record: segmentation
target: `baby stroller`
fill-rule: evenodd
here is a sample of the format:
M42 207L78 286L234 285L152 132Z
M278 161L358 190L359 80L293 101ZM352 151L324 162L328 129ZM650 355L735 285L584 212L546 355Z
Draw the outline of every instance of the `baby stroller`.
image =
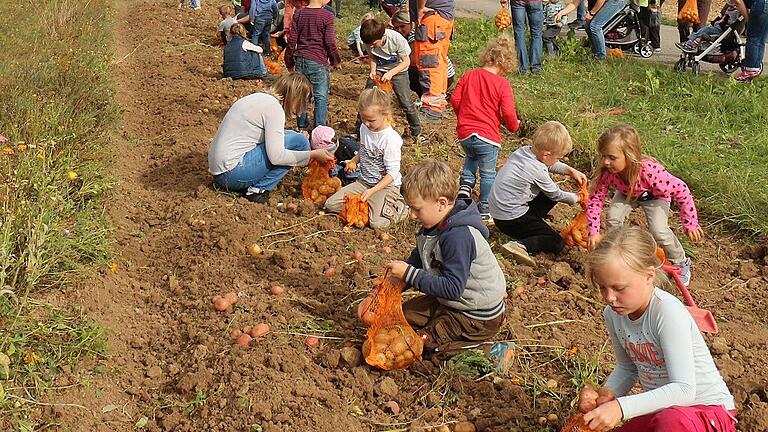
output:
M700 72L700 62L703 61L709 63L718 64L721 70L726 74L730 74L740 67L745 55L745 42L739 34L743 32L745 25L743 17L739 17L739 19L727 27L723 33L702 50L697 53L687 53L683 51L680 58L674 65L674 69L681 72L685 71L687 67L690 67L693 74L697 76Z
M635 6L627 4L621 10L606 23L603 31L607 48L619 48L623 51L631 51L639 55L643 58L648 58L653 55L654 50L649 41L642 37L640 30L640 25L638 13Z

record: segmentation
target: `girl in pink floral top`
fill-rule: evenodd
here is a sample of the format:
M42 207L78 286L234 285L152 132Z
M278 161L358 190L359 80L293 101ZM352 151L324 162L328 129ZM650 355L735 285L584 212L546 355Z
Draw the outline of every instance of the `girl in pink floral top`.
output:
M586 212L589 225L588 247L593 250L600 240L600 219L605 199L611 189L616 190L607 209L606 226L611 227L621 225L632 210L640 206L645 213L649 229L658 244L664 249L667 259L682 270L681 279L686 286L690 280L690 260L685 255L682 245L669 226L668 217L671 201L675 201L679 209L684 231L692 241L697 242L703 238L703 232L698 222L697 212L691 192L685 182L669 173L659 162L648 156L643 155L637 130L629 125L617 125L605 131L598 140L598 151L600 155L600 162L590 193Z

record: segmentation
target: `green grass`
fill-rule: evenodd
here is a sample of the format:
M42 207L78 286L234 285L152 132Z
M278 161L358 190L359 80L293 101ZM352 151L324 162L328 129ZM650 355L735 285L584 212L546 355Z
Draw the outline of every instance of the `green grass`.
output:
M83 2L65 0L41 5L34 15L22 2L1 2L0 15L4 17L0 41L0 134L9 139L0 145L0 319L0 359L8 362L7 372L0 365L0 430L19 430L41 426L30 420L30 409L42 392L51 387L56 373L63 366L73 364L82 356L104 351L104 339L98 327L84 318L78 309L52 307L39 300L52 287L64 287L87 271L106 264L109 259L109 231L100 201L101 196L111 187L112 180L104 176L102 149L108 141L117 119L110 76L111 64L111 32L106 0Z

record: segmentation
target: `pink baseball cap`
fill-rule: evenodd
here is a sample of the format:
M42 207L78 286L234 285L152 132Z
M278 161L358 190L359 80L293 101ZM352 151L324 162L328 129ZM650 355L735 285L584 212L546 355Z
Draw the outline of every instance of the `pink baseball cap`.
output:
M314 128L311 133L311 147L313 150L318 149L323 149L333 153L336 149L338 145L332 141L336 133L333 128L321 125Z

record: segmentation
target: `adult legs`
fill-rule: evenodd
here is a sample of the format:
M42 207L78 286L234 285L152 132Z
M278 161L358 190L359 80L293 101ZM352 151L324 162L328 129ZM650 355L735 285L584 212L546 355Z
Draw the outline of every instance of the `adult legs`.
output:
M750 9L746 32L747 38L745 56L745 68L749 71L758 71L762 67L765 48L766 35L768 35L768 1L764 0L754 0Z
M543 49L543 39L542 35L544 19L542 1L525 2L529 28L530 26L530 64L532 73L539 73L541 69L541 65Z
M588 24L593 53L597 59L602 60L606 59L606 51L605 40L603 32L605 24L622 9L625 3L620 0L607 0L603 5L598 12Z
M526 37L526 22L527 16L525 4L511 3L511 11L515 44L519 69L519 74L526 74L529 70L529 58Z
M421 97L422 104L421 109L426 115L437 120L441 119L447 104L446 94L447 88L447 55L450 45L450 40L453 30L454 22L441 17L437 12L423 18L421 24L416 31L416 40L414 44L414 55L417 60L417 65L419 69L419 82L424 92Z

